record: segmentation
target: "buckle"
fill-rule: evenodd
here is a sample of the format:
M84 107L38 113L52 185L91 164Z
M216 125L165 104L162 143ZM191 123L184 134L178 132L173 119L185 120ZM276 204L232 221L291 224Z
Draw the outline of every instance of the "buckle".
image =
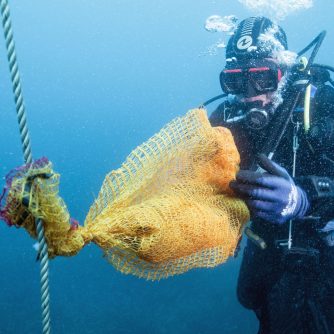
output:
M276 248L287 248L289 243L289 240L287 239L276 239L278 240L274 240L275 249Z

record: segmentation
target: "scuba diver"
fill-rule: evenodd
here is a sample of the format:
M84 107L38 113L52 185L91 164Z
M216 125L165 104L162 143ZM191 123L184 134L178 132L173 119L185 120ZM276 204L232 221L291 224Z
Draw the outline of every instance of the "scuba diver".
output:
M307 47L297 54L288 51L286 34L281 27L264 17L252 17L241 21L228 43L226 50L226 65L220 75L220 83L224 94L207 101L204 106L221 97L226 98L210 116L212 126L224 126L231 130L241 157L240 170L230 186L238 196L245 200L251 215L251 221L245 230L247 241L238 278L237 296L243 306L254 311L259 321L259 333L284 333L295 334L334 333L334 90L329 71L334 71L333 67L312 63L325 36L325 31L318 35ZM301 56L313 48L312 53L308 60Z

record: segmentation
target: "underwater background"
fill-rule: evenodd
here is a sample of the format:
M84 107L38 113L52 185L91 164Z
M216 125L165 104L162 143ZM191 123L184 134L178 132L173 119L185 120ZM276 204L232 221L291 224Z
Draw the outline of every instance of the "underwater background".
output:
M154 134L166 123L221 92L218 77L224 65L224 49L219 47L229 36L221 32L208 32L204 27L206 19L212 15L234 15L241 19L256 14L249 5L250 1L224 0L211 1L207 0L94 0L11 0L10 4L13 28L34 158L46 156L54 163L54 169L61 174L61 193L72 215L82 223L108 171L119 167L131 150ZM136 333L179 334L221 333L228 334L256 333L258 327L255 315L238 304L235 291L241 255L214 269L199 269L157 282L152 282L119 273L103 258L101 250L93 245L84 248L76 257L50 260L51 333L114 334ZM7 227L2 221L0 227L0 333L41 333L40 278L34 242L25 231ZM311 8L294 11L287 6L288 14L280 23L287 34L291 51L300 51L322 30L327 29L327 36L315 61L334 66L334 26L332 22L334 4L333 0L314 0ZM13 168L22 164L23 160L6 54L4 39L0 40L0 186L4 186L4 177ZM215 108L211 104L209 112Z

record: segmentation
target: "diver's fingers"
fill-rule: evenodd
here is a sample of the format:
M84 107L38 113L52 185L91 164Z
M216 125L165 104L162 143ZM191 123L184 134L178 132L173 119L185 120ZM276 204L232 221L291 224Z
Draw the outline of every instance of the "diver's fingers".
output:
M236 182L231 182L230 186L235 192L238 195L245 199L255 199L264 201L275 202L279 200L277 192L275 192L270 189L261 187L257 187L253 185L240 183Z
M275 204L273 203L275 202L271 202L260 200L246 200L246 203L248 207L252 212L259 211L268 212L272 212Z
M282 167L273 161L269 159L266 155L262 154L259 154L257 157L258 163L260 167L269 173L276 176L282 177L288 180L290 179L290 175L288 173L285 168Z
M248 170L241 170L237 173L236 178L236 179L238 182L250 184L258 184L258 180L262 177L262 173L260 172L256 172Z

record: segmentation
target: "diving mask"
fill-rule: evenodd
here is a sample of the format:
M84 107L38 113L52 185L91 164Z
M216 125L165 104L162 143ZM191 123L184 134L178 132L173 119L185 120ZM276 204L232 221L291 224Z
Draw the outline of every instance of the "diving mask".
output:
M228 94L238 95L247 93L250 85L257 94L261 94L276 91L278 84L282 77L282 71L276 63L267 59L257 60L245 63L237 63L233 62L232 64L228 63L228 65L220 74L220 83L223 91Z

